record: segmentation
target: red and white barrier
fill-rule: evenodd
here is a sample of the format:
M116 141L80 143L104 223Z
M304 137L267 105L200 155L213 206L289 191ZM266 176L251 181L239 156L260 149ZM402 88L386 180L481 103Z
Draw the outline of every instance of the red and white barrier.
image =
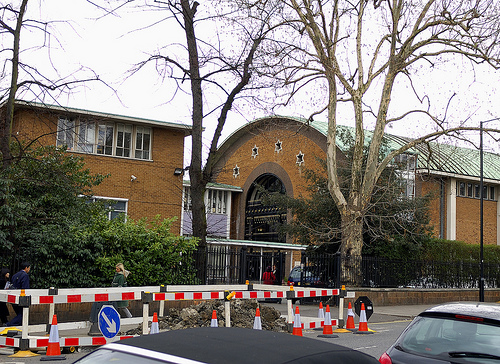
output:
M162 316L162 308L165 301L188 300L229 300L233 298L240 299L286 299L291 305L290 287L292 291L294 299L319 297L339 295L340 289L321 289L296 287L261 285L246 285L166 286L90 288L74 289L44 289L10 290L0 291L0 301L17 304L23 308L22 338L0 337L0 345L23 348L29 344L29 348L42 348L48 346L48 338L30 336L28 332L36 332L33 325L28 326L29 310L30 305L49 304L49 321L55 313L55 304L80 303L89 303L127 300L128 301L139 300L143 302L143 314L142 321L147 323L143 328L143 334L149 320L149 302L160 302L160 316ZM98 346L110 342L132 337L133 336L117 336L110 340L103 337L64 337L60 338L61 347L84 346ZM321 319L317 320L305 318L300 325L300 329L312 329L321 327ZM60 331L63 325L69 330L68 323L59 324ZM337 320L331 319L332 325L337 325ZM293 314L289 316L289 322L293 319ZM75 327L83 323L74 323ZM230 318L225 320L230 323Z

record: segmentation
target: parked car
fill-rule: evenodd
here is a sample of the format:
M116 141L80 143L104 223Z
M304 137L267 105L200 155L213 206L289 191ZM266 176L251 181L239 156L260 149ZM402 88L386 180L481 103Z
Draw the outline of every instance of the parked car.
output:
M314 270L308 267L303 268L298 266L292 269L290 273L287 281L287 285L290 286L318 287L322 287L326 286L325 282L322 279Z
M435 364L444 363L500 363L500 304L490 303L458 302L439 305L420 313L403 332L392 346L378 359L381 364L419 363Z
M241 364L270 363L276 364L285 363L337 363L378 364L376 359L366 354L335 344L314 339L296 336L284 333L238 328L218 328L204 327L180 330L174 330L152 335L147 335L123 340L103 346L75 362L81 364L90 363L95 364L116 362L121 363L174 363L197 364L203 363L232 364L237 363Z

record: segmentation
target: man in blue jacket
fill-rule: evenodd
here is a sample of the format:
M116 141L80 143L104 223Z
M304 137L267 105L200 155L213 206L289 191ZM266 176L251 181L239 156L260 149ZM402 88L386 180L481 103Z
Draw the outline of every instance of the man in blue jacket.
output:
M30 264L27 262L23 262L21 265L21 270L14 275L11 280L12 285L10 289L29 289L29 278L28 274L30 270ZM13 304L13 308L17 315L11 321L7 322L6 326L18 326L22 324L23 308L16 304Z

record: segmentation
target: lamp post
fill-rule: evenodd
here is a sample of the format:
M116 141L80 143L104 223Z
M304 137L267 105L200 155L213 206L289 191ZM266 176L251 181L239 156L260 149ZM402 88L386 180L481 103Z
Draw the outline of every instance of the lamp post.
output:
M483 255L484 235L484 218L483 214L484 194L484 187L483 164L483 124L492 121L499 120L500 118L489 119L491 120L480 121L480 143L479 147L480 151L480 269L479 292L479 301L484 303L484 259Z
M484 121L481 121L480 124L480 269L479 292L479 301L484 303L484 270L483 247L484 230L483 211L484 196L483 157L483 125Z

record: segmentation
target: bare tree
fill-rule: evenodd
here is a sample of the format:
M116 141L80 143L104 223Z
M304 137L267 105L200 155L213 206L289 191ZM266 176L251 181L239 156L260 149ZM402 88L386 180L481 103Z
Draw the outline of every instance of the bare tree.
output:
M98 78L92 71L88 74L83 75L72 71L69 75L61 77L50 54L37 58L38 63L30 63L23 59L23 51L27 51L21 45L21 37L24 29L34 33L42 34L41 43L35 45L31 51L44 49L50 53L50 41L58 42L51 34L51 22L35 18L28 18L28 0L22 0L17 8L11 4L1 5L0 10L0 34L4 45L11 44L11 47L4 47L0 53L5 57L1 60L3 64L0 82L0 137L0 147L2 166L6 168L11 165L13 158L11 151L12 129L14 118L15 99L27 95L30 101L34 99L39 102L43 102L46 95L52 93L56 93L51 95L55 101L56 94L72 90L75 85L82 84L88 81L98 80ZM54 72L50 74L44 73L42 64L50 64Z
M259 51L272 27L272 9L262 8L258 10L260 20L251 24L245 21L248 13L235 6L235 2L217 1L204 4L203 9L197 1L187 0L167 1L155 1L157 6L166 6L185 34L185 57L180 56L167 47L166 54L156 53L139 65L138 69L151 62L155 62L158 69L160 63L166 66L169 72L167 76L175 80L177 87L190 95L192 102L192 151L189 169L192 205L192 234L200 239L199 246L205 248L207 226L204 196L207 183L212 181L215 173L213 159L229 113L238 98L245 96L246 90L258 87L251 82L257 67L255 62L259 57ZM203 133L207 115L218 114L215 130L209 141L208 155L204 153ZM199 31L206 23L213 31L208 39L206 32ZM190 89L182 89L184 80L189 80ZM215 94L219 101L215 103L209 101Z
M442 60L457 58L470 61L471 65L486 64L497 70L500 66L498 42L500 29L500 4L493 0L361 0L352 2L340 0L291 0L283 2L288 8L283 20L290 37L276 39L277 47L288 50L285 66L273 74L289 86L287 100L307 89L326 90L326 98L311 117L326 111L329 124L327 139L327 169L330 193L340 212L342 233L341 253L346 257L360 257L362 245L362 227L377 180L394 157L417 145L444 135L457 135L464 130L476 130L478 125L468 126L461 121L450 125L446 115L447 105L443 105L440 114L424 105L420 108L410 107L403 109L401 105L391 107L395 86L405 81L419 101L428 100L431 95L421 95L415 81ZM349 194L343 192L336 145L339 108L348 105L355 124L354 149ZM414 114L435 124L435 129L427 135L415 139L380 160L380 148L387 127L398 121L412 122ZM366 165L363 167L363 147L367 141L365 130L370 130L370 142ZM439 84L444 90L446 84Z

